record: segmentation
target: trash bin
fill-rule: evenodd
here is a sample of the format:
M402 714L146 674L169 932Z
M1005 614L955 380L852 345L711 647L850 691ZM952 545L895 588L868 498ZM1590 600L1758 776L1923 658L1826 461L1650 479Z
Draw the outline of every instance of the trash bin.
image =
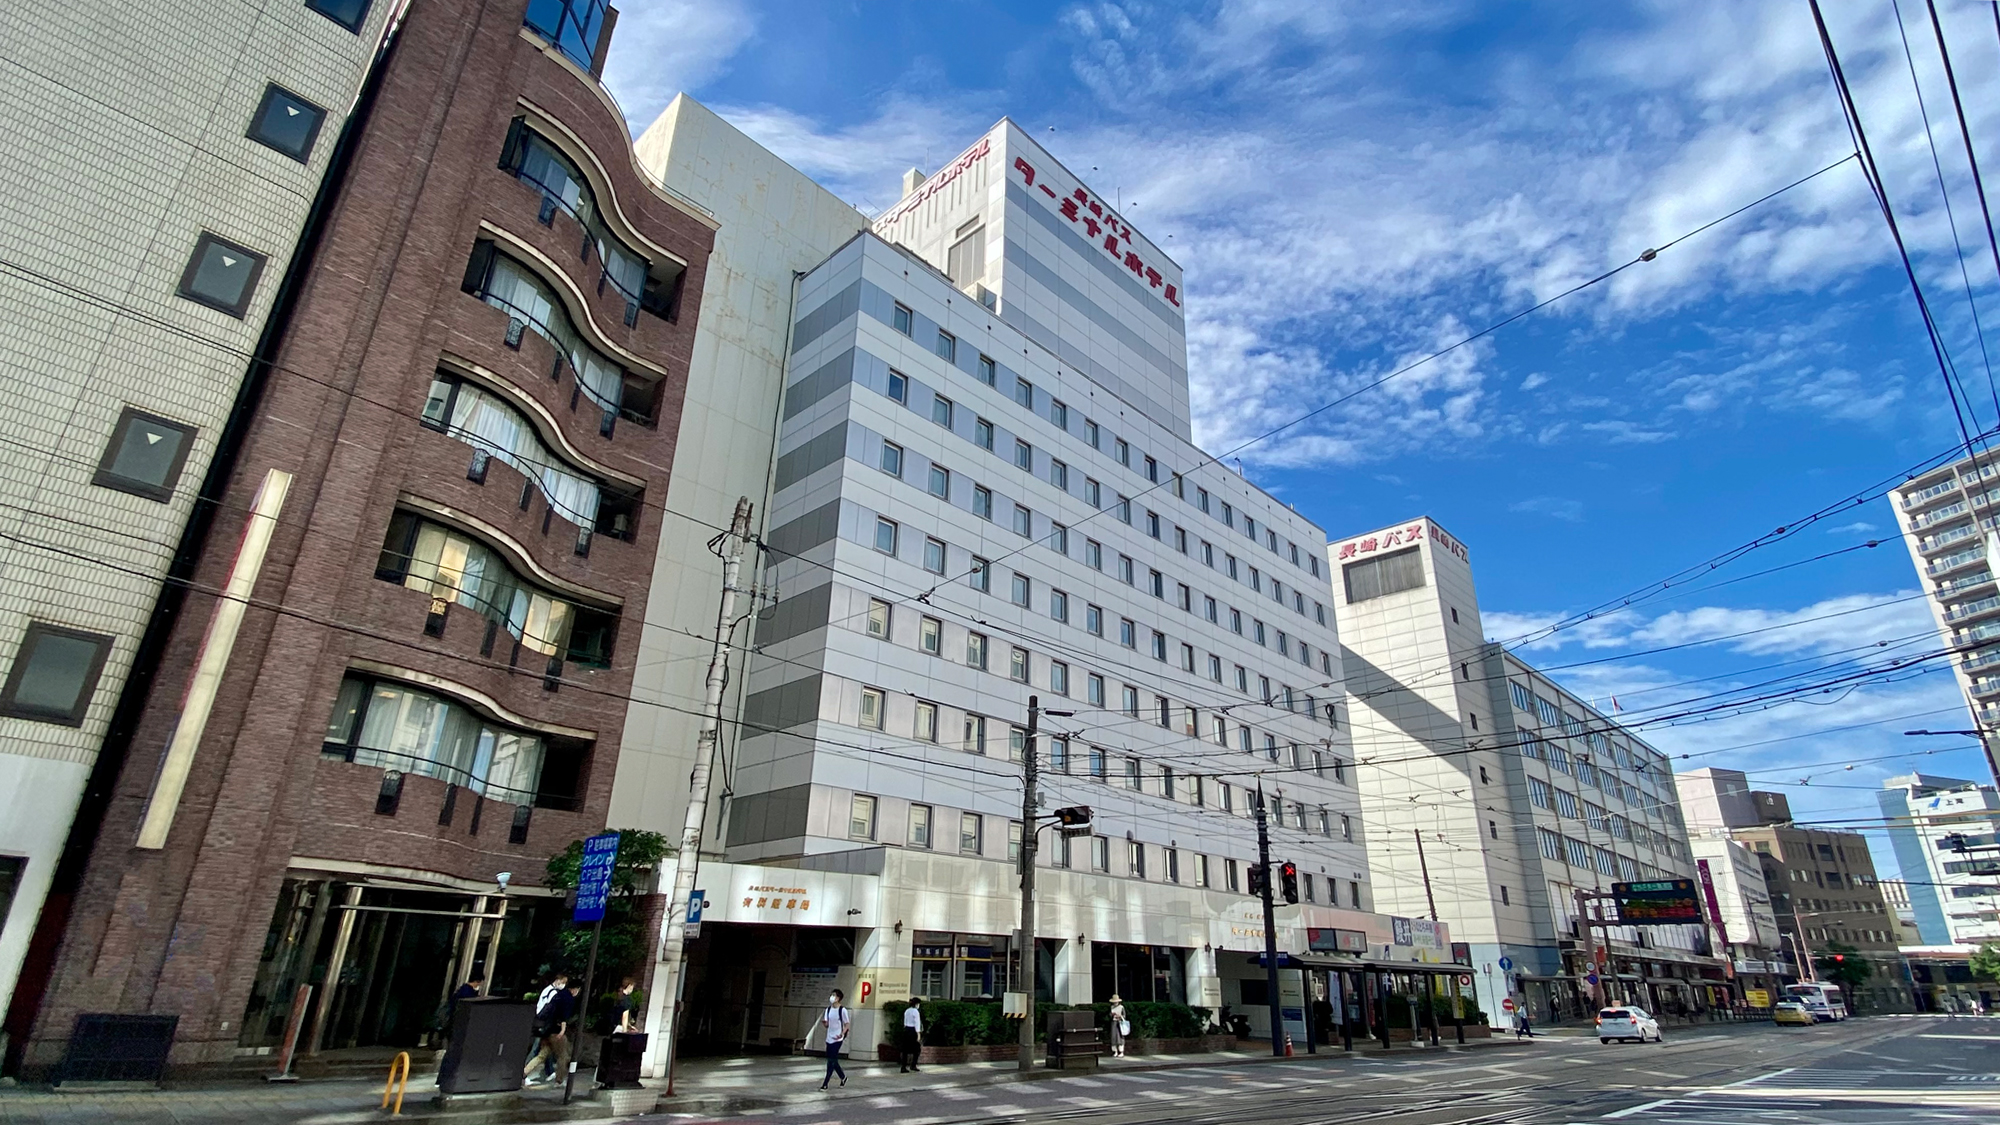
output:
M438 1074L439 1091L444 1095L514 1091L521 1087L524 1067L533 1045L534 1003L527 1001L492 999L467 999L455 1005L449 1044Z
M1046 1067L1053 1069L1097 1070L1101 1048L1094 1022L1094 1012L1089 1010L1074 1011L1056 1011L1048 1013L1046 1031Z
M647 1034L634 1032L613 1032L601 1042L596 1073L597 1086L608 1089L628 1089L641 1087L641 1062L649 1040Z

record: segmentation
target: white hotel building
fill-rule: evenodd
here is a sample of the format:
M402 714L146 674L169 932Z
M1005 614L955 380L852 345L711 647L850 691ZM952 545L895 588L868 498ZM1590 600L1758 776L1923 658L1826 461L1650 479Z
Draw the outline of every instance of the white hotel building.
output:
M1484 636L1467 547L1433 521L1421 517L1329 546L1355 749L1378 907L1396 914L1436 914L1468 948L1483 1010L1497 1018L1510 994L1539 1021L1584 1013L1585 942L1577 924L1575 892L1609 891L1613 882L1697 877L1668 759L1601 712ZM1722 965L1700 925L1610 928L1617 996L1654 1008L1724 1002Z
M1042 720L1042 811L1082 804L1096 810L1091 836L1041 839L1037 995L1061 1003L1156 999L1238 1009L1264 1034L1261 910L1246 888L1257 845L1250 798L1261 772L1271 811L1272 859L1298 863L1303 902L1278 910L1280 949L1342 948L1375 962L1447 961L1447 930L1376 915L1340 688L1341 664L1320 529L1191 445L1180 268L1014 125L1004 120L934 176L909 176L903 201L796 277L782 365L738 364L746 385L781 377L769 490L750 492L764 511L763 602L742 682L742 707L726 710L720 805L699 879L707 903L701 935L689 948L687 1043L726 1047L802 1037L827 987L838 983L856 1005L858 1042L872 1045L880 1002L907 996L998 997L1015 969L1023 750L1029 698L1073 715ZM638 144L643 158L722 220L710 285L733 273L737 291L795 281L784 252L754 234L762 180L717 203L675 169L756 167L788 209L836 215L760 148L682 97ZM686 771L662 744L649 782L621 775L613 808L677 820ZM726 296L705 298L702 334L732 330ZM1304 1008L1298 973L1285 974L1285 1007Z

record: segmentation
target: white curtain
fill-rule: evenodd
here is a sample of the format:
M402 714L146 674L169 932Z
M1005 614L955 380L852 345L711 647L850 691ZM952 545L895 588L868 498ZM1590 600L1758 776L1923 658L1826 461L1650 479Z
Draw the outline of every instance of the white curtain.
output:
M520 414L499 399L470 384L461 385L451 428L473 439L468 443L483 449L535 480L553 508L580 527L595 527L599 496L598 482L564 469Z

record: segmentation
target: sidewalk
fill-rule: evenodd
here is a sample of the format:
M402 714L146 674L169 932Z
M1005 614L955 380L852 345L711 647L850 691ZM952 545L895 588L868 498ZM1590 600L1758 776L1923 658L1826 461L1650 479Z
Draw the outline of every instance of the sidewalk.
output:
M818 1092L825 1061L818 1055L694 1059L680 1066L674 1098L663 1098L664 1082L647 1082L648 1089L582 1096L567 1107L560 1105L560 1088L537 1087L517 1094L456 1099L442 1112L433 1106L435 1074L413 1075L404 1102L403 1120L456 1125L602 1120L658 1110L675 1113L728 1114L804 1105L828 1105L890 1093L997 1085L1080 1073L1039 1068L1023 1074L1013 1061L927 1066L915 1074L900 1074L892 1062L843 1061L850 1078L847 1087ZM0 1125L245 1125L292 1121L303 1125L351 1125L390 1119L379 1107L381 1080L339 1078L280 1085L241 1082L175 1085L165 1089L102 1089L22 1087L0 1089ZM1263 1043L1232 1051L1103 1059L1102 1073L1264 1062L1306 1062L1316 1058L1299 1051L1291 1061L1272 1057ZM1395 1057L1512 1046L1512 1037L1470 1041L1461 1049L1447 1039L1445 1046L1413 1048L1399 1043L1388 1055ZM1354 1055L1383 1056L1380 1046L1357 1042ZM1336 1046L1315 1057L1330 1062L1343 1054ZM577 1094L586 1095L587 1074L578 1072Z

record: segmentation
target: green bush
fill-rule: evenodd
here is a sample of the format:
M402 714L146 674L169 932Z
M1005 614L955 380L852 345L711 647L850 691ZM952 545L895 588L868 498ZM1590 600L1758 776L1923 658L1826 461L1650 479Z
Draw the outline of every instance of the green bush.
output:
M925 1045L935 1046L1003 1045L1019 1041L1019 1025L1014 1019L1001 1015L1002 1005L996 1001L957 1001L933 999L921 1003ZM1133 1038L1191 1038L1205 1033L1211 1010L1170 1002L1126 1002L1127 1017L1133 1024ZM1095 1013L1095 1025L1108 1036L1110 1004L1065 1005L1042 1002L1035 1005L1035 1039L1045 1041L1048 1014L1056 1011L1089 1010ZM884 1004L883 1040L892 1043L901 1026L908 1001L891 1001Z

